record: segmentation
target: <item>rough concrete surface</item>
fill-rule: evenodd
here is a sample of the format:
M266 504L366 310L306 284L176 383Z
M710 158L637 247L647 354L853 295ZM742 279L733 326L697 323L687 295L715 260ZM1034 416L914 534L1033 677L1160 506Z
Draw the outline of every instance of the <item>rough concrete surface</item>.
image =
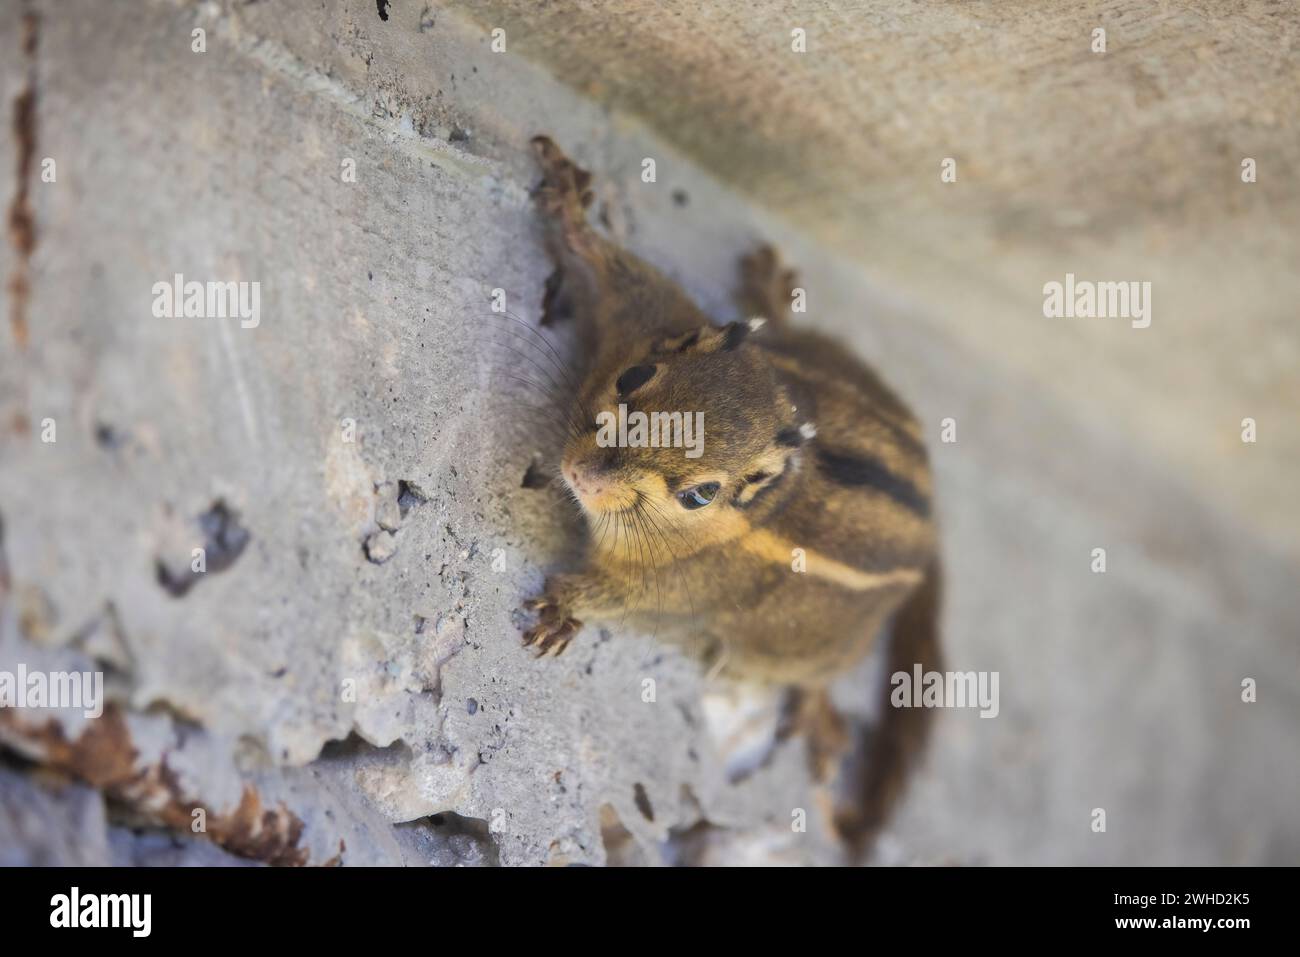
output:
M563 658L536 661L520 647L515 609L571 547L574 520L556 491L523 487L530 465L554 458L555 415L517 378L511 325L489 307L496 288L523 322L535 324L548 269L527 192L536 178L525 143L545 131L597 175L597 213L610 233L672 275L714 316L731 319L736 257L768 239L801 269L812 324L841 335L912 402L930 431L948 571L945 642L952 667L1000 672L1000 716L943 712L931 754L875 857L884 863L1295 863L1300 860L1300 652L1297 648L1297 328L1295 11L1285 5L1087 5L1065 15L1033 4L864 6L808 10L809 53L788 59L791 11L783 4L730 5L438 3L299 0L40 4L3 0L0 99L14 118L0 133L0 189L10 210L0 382L0 669L102 669L111 704L103 716L0 709L0 859L6 862L365 864L835 863L795 745L739 784L729 783L701 701L709 686L695 662L617 627L586 633ZM1041 285L1066 274L1154 282L1154 323L1043 318ZM188 279L261 282L261 322L154 317L152 287L179 272ZM1108 60L1087 52L1092 22L1111 25ZM1259 183L1240 183L1237 152L1259 158ZM958 157L958 183L938 182L944 156ZM868 694L860 676L837 691L850 703ZM1259 420L1258 443L1238 439L1244 415ZM208 572L189 574L193 547L207 548ZM1088 568L1097 546L1109 550L1106 575ZM957 421L956 443L937 441L945 417ZM643 158L657 159L657 183L641 182ZM1258 680L1258 702L1240 700L1245 677ZM791 832L791 809L803 807L811 826ZM1093 808L1107 809L1107 832L1091 831Z

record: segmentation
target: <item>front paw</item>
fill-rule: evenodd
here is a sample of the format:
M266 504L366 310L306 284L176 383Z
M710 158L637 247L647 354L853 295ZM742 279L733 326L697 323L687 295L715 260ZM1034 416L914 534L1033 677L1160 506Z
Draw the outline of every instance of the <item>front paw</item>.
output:
M549 214L558 216L575 211L579 214L590 206L595 195L591 187L592 175L571 161L548 136L536 136L530 141L544 176L544 181L538 192L538 199Z
M523 641L525 647L536 646L538 658L544 656L553 649L557 658L567 648L570 641L582 629L582 622L569 614L565 603L549 593L524 603L524 609L536 616L537 624L524 632Z
M738 298L743 309L751 314L778 323L786 318L791 306L793 293L799 282L797 272L783 265L776 250L771 245L764 245L741 259L740 268L741 281Z

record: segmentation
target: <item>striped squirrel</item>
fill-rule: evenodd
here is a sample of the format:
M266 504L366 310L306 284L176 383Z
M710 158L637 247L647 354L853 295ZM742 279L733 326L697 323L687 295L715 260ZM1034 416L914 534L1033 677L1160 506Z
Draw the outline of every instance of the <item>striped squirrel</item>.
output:
M673 281L592 230L585 215L593 197L590 174L572 163L548 137L532 140L544 179L535 194L556 271L547 283L543 322L565 313L576 322L581 360L559 473L585 516L590 535L582 567L547 579L542 595L524 604L533 617L523 639L541 655L562 653L589 619L626 621L695 650L727 678L791 688L788 727L808 732L814 772L824 780L846 749L848 732L829 704L828 683L860 660L893 616L882 700L893 672L937 667L938 561L927 456L917 422L898 398L842 345L823 335L791 324L789 314L795 277L767 247L742 259L738 302L750 320L715 326ZM925 710L886 706L846 787L857 796L836 811L836 825L857 846L880 824L925 736ZM601 418L656 412L702 414L703 441L696 451L602 440Z

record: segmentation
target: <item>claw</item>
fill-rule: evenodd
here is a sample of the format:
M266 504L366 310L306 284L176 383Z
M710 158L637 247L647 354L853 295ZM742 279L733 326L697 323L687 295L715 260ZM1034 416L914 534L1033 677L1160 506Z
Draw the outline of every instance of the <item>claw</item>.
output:
M567 619L547 629L547 633L538 646L538 657L543 657L554 648L556 657L563 652L576 632L578 623L573 619Z
M546 656L554 647L554 653L553 657L559 657L570 643L570 639L566 638L562 639L556 638L542 650L537 653L536 657L540 658Z
M556 657L563 653L576 633L580 630L582 623L574 618L561 618L551 617L525 632L523 639L523 647L536 645L537 657L544 657L553 650Z

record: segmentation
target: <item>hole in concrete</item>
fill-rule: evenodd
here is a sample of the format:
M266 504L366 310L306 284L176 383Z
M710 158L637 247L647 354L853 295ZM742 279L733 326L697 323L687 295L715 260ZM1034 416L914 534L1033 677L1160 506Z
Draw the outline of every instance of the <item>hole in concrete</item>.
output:
M675 204L679 207L686 207L689 202L689 197L686 191L680 188L674 190L672 193L672 198Z
M230 567L243 551L251 537L248 531L239 524L236 514L222 501L218 499L209 510L198 517L199 524L207 536L207 566L209 571L222 571Z
M437 866L499 866L499 850L490 832L487 821L450 812L443 812L416 821L395 825L395 830L415 846L427 863Z
M521 484L521 488L537 490L545 488L549 484L549 480L537 462L533 462L528 467L523 477Z
M347 761L369 753L383 753L391 749L402 754L409 754L409 748L399 740L385 749L371 744L354 731L350 731L346 738L325 741L318 755L318 760L325 762L336 761Z
M243 552L251 538L251 534L239 523L237 514L222 500L217 500L208 510L197 517L197 523L204 536L204 572L194 572L190 555L185 557L185 564L173 565L161 558L155 560L157 582L174 597L183 597L204 574L219 573L231 567Z
M110 451L118 448L124 443L126 436L109 424L101 421L95 424L94 433L95 441L100 447Z
M637 807L641 814L649 821L654 822L654 812L646 791L642 783L639 782L634 785L634 800Z
M415 483L405 480L398 480L398 503L400 515L403 519L410 509L426 503L429 497L427 493Z
M377 0L377 7L378 15L381 20L386 22L389 18L388 9L390 0Z

